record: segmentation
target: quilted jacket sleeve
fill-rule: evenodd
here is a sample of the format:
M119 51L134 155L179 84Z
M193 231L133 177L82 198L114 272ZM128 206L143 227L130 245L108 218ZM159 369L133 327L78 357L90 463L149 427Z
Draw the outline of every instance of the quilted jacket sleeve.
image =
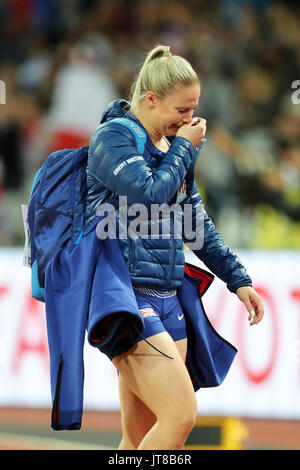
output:
M117 195L127 196L128 204L142 203L148 206L152 203L162 204L168 202L180 186L194 157L195 152L192 145L186 138L176 137L158 167L153 170L142 156L138 154L135 138L130 130L120 124L107 122L99 127L95 132L90 143L88 165L88 177L93 177L103 185Z
M191 225L192 229L188 238L182 236L185 242L196 255L213 273L227 284L227 288L232 292L236 292L237 288L244 286L252 286L252 281L245 268L236 254L227 246L217 230L214 224L205 211L204 206L195 181L192 194L186 204L190 204L192 217L192 221ZM192 232L196 234L194 238L191 237ZM197 236L198 242L194 243ZM196 249L192 248L197 245Z

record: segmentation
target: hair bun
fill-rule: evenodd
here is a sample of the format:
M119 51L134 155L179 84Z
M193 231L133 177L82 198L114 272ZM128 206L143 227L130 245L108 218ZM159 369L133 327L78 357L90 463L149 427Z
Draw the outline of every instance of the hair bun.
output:
M151 60L159 58L165 56L171 56L170 47L168 46L163 45L159 45L157 46L149 52L148 57L146 57L146 61L144 62L150 62Z

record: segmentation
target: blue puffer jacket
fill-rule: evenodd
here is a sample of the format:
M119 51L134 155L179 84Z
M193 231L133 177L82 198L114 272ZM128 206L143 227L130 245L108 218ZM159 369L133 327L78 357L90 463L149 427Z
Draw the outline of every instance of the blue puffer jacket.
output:
M148 286L166 289L175 289L180 286L184 273L184 263L183 240L188 245L210 270L226 283L229 290L235 292L238 287L252 284L251 279L238 258L224 242L206 213L194 177L194 167L200 149L195 150L189 141L181 137L170 138L170 146L167 154L155 148L148 134L142 158L131 158L139 155L135 138L132 132L124 126L112 121L116 118L125 117L137 122L146 132L142 125L128 110L128 103L123 100L115 100L102 116L101 123L92 137L90 144L87 171L87 184L88 190L85 220L85 228L95 218L97 208L100 204L116 201L119 196L127 196L128 207L138 202L147 208L150 220L150 209L153 205L166 203L170 206L178 201L178 190L184 182L185 190L180 200L181 209L187 204L192 208L190 224L192 231L197 227L204 227L203 245L194 249L194 239L186 239L184 230L182 230L182 237L178 237L174 224L177 217L171 213L170 236L155 238L150 235L151 220L146 221L149 236L135 238L128 236L120 238L121 249L127 264L133 286ZM120 229L121 219L117 210L117 225ZM133 219L128 214L128 225Z

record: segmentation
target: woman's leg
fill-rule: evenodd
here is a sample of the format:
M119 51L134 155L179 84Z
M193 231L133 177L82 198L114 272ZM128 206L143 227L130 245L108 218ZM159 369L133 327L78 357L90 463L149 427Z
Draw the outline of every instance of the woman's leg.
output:
M137 449L143 438L156 422L157 418L141 399L136 396L129 387L121 375L119 375L119 389L121 413L122 434L122 439L119 446L119 450L132 450Z
M176 345L168 333L164 332L147 339L156 347L174 358L169 359L154 350L144 341L139 342L132 350L120 356L116 357L113 361L120 373L120 398L122 414L122 422L124 435L119 449L180 449L185 441L194 424L197 410L194 390L188 373L185 366L186 340L178 341Z
M157 420L155 415L138 396L133 393L121 375L119 375L119 389L121 413L122 434L123 433L121 442L119 446L119 450L130 450L137 449L142 440L149 430L153 427ZM187 345L187 339L174 342L185 364Z

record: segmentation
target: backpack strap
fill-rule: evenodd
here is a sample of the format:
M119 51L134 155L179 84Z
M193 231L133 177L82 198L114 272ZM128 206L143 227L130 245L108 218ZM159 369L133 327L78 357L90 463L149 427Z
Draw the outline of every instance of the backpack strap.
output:
M31 188L30 197L29 199L31 199L31 198L33 191L34 188L38 177L41 170L41 168L38 168L40 169L36 172L33 183Z
M137 145L137 149L140 154L143 155L145 146L147 139L147 135L145 131L134 121L128 118L116 118L111 120L111 122L113 122L124 125L126 127L134 134L136 141Z

